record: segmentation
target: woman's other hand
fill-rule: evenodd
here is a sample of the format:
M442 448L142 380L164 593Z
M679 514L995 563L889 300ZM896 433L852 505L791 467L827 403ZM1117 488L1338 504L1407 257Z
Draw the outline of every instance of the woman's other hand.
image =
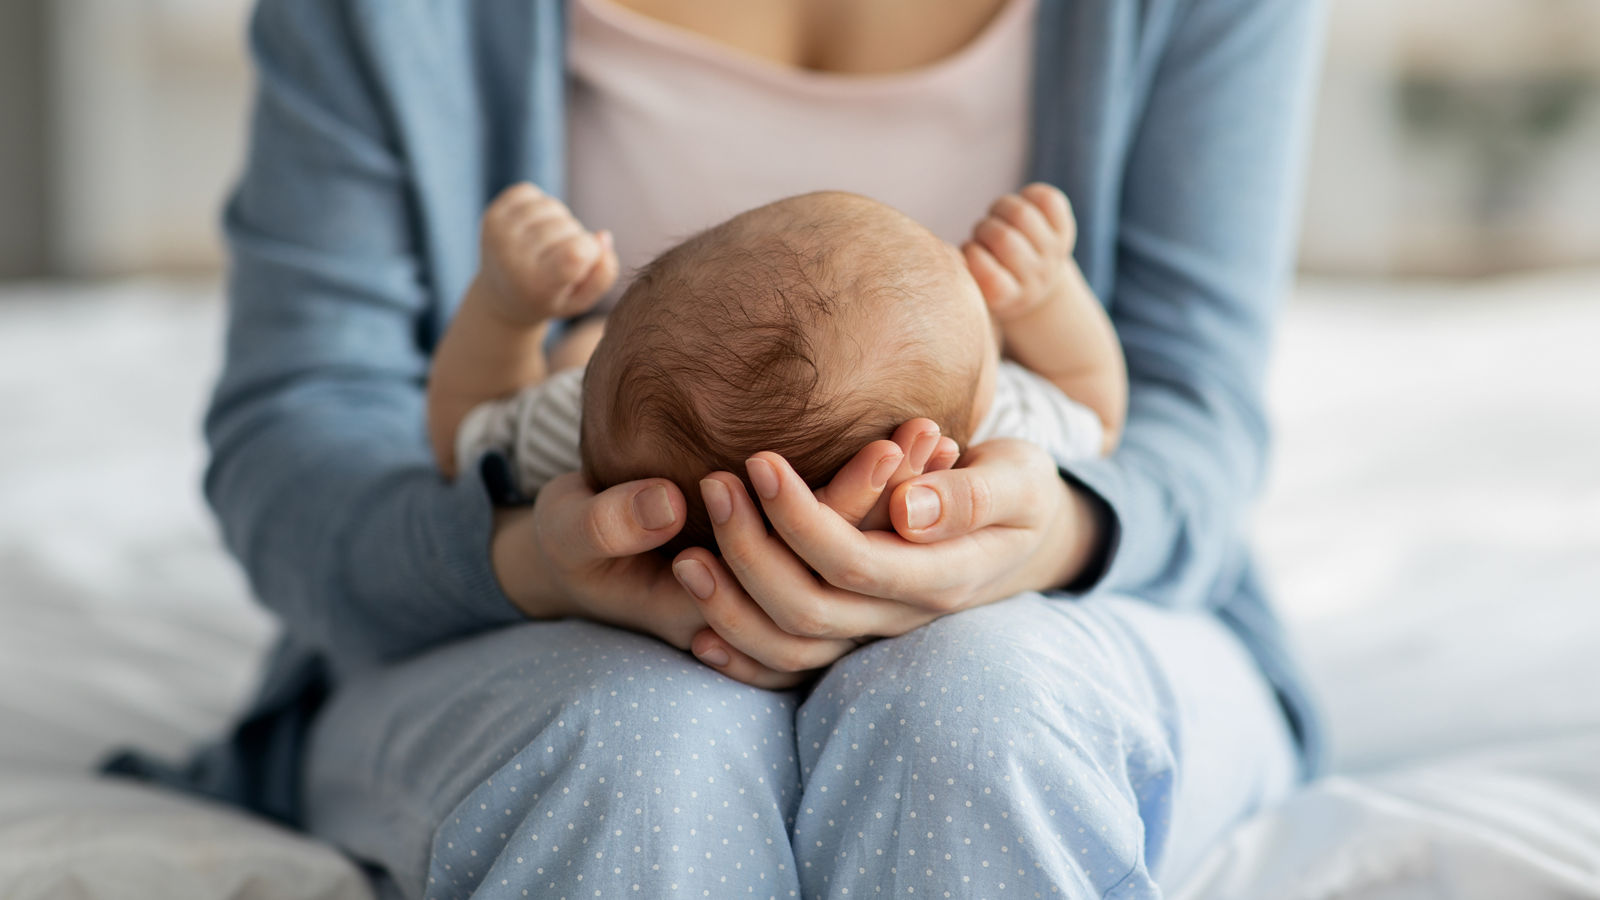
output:
M898 532L862 532L851 517L873 506L885 488L853 476L851 470L880 449L871 445L824 490L813 494L780 456L764 452L751 459L748 471L776 533L769 535L754 502L734 475L719 472L702 483L723 558L696 548L681 553L674 566L683 579L687 562L694 579L684 578L714 633L697 635L692 649L705 661L722 669L707 651L733 649L772 668L831 664L820 643L901 634L948 613L998 600L1020 591L1064 586L1082 570L1101 537L1091 506L1062 480L1047 454L1025 441L995 440L971 449L960 468L924 472L888 489L890 516Z
M995 440L970 449L959 468L923 474L894 488L890 505L895 532L862 532L818 499L780 456L760 453L749 462L752 479L775 533L768 534L755 503L733 475L721 472L702 483L709 505L726 514L715 526L722 560L702 551L686 550L714 573L720 594L700 601L706 620L721 634L754 628L739 611L757 607L783 633L817 639L860 639L901 634L948 613L989 603L1023 591L1065 586L1083 570L1101 538L1091 503L1062 481L1052 460L1040 449L1023 441ZM740 647L760 659L761 646Z
M508 598L531 620L579 617L652 635L678 648L688 650L695 635L708 626L698 606L671 573L667 561L652 551L676 536L686 518L686 505L679 489L666 479L651 479L621 484L595 495L576 472L553 480L539 492L533 507L499 512L492 544L494 570ZM743 658L736 670L740 679L762 687L785 688L804 680L805 673L775 670Z
M674 562L674 573L700 604L702 615L714 623L693 638L691 649L703 662L738 680L764 687L778 683L771 672L790 673L783 686L800 681L857 647L860 640L816 637L785 631L747 594L709 550L698 548L680 554ZM941 436L937 425L924 418L905 423L890 440L876 441L861 450L829 483L815 494L817 501L855 528L890 528L889 496L895 486L922 473L946 469L955 463L960 450L954 442Z

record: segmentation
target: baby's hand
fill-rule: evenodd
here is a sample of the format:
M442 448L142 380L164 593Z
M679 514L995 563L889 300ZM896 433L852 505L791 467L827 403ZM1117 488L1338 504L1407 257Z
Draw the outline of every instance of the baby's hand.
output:
M1076 265L1072 257L1076 236L1076 224L1066 195L1049 184L1035 183L997 199L962 249L969 268L979 286L992 314L1003 323L1032 311L1058 295L1069 282L1070 267Z
M496 198L485 213L482 223L480 277L495 315L518 326L534 327L550 319L576 315L589 309L614 283L619 267L610 232L589 233L560 201L526 182L509 187Z

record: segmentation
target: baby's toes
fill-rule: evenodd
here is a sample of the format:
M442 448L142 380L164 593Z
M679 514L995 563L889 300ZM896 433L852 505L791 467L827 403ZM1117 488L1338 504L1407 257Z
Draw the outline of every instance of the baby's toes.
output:
M1062 249L1062 239L1040 208L1030 201L1016 194L1008 194L995 201L990 210L990 215L1001 220L1022 234L1037 253L1046 257L1057 255Z
M1017 228L994 216L989 216L977 225L974 234L977 242L1021 283L1029 282L1040 265L1040 253Z
M1043 183L1032 183L1023 188L1020 195L1032 205L1037 208L1055 231L1070 238L1076 237L1076 223L1070 202L1064 193L1054 186Z
M1015 276L999 263L985 247L970 240L962 248L969 270L977 283L986 302L991 309L1000 308L1014 301L1021 288Z
M537 203L547 196L532 183L522 182L507 187L494 198L485 214L487 219L506 219L515 217L519 212Z
M614 285L618 274L619 264L609 231L600 231L594 235L595 251L594 260L582 278L576 283L563 303L559 314L566 316L575 315L586 311Z
M594 237L587 234L577 234L564 239L550 247L544 255L544 265L552 282L564 286L574 286L589 273L600 254L600 248Z

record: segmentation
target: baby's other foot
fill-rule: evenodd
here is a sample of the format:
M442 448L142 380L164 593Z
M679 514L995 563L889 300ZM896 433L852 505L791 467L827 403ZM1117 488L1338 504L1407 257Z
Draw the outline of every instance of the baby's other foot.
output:
M586 311L614 284L619 267L610 231L588 232L562 202L526 182L504 190L487 209L482 224L480 273L496 298L496 312L514 323L531 326L552 318L564 318Z
M1039 182L997 199L962 248L966 261L992 313L1002 322L1019 317L1048 301L1066 283L1076 238L1076 226L1067 197L1055 187Z

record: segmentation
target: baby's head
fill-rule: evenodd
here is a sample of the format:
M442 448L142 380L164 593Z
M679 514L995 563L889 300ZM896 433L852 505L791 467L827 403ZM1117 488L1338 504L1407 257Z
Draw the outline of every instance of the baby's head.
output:
M904 421L926 416L963 446L992 397L996 346L982 296L957 250L900 212L857 195L826 191L794 197L752 210L685 240L644 267L613 310L585 377L581 448L585 475L596 490L638 478L663 476L679 484L689 502L689 522L673 546L714 545L697 484L708 473L724 469L744 477L746 458L765 449L781 454L813 488L823 485L868 442L889 437Z

